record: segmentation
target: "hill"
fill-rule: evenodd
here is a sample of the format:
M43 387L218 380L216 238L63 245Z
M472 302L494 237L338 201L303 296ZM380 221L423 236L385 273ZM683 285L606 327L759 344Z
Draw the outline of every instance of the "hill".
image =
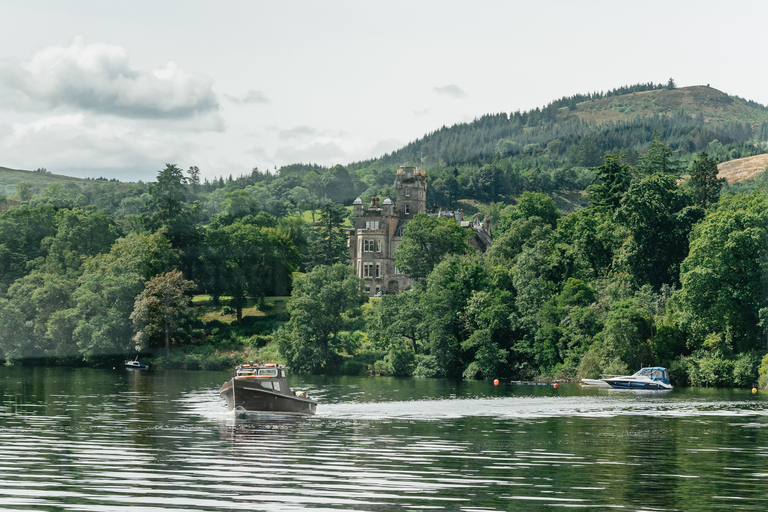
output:
M768 109L761 105L737 97L733 97L708 86L693 86L675 89L660 89L636 92L630 94L587 101L578 104L577 108L573 110L566 107L559 117L564 120L574 116L589 123L600 124L610 122L627 122L640 117L647 117L656 115L669 116L674 114L687 113L701 118L705 124L747 123L753 126L768 122Z
M33 190L38 191L53 183L59 183L63 184L67 183L86 184L88 180L45 172L10 169L4 167L0 167L0 194L4 194L10 196L16 193L15 187L17 183L25 181L31 183Z
M462 198L484 203L497 202L510 203L524 191L544 192L552 196L565 211L578 208L580 193L592 182L593 174L590 169L602 165L605 154L621 154L628 165L635 165L655 139L670 147L685 169L697 153L705 151L714 159L724 162L766 153L768 138L768 108L755 102L732 96L708 86L675 87L673 83L667 85L641 84L626 86L604 93L581 94L556 100L545 107L525 112L489 114L470 122L438 129L396 151L375 159L351 164L347 167L362 186L363 196L386 193L391 181L390 171L400 165L413 165L426 169L430 177L428 203L452 205Z

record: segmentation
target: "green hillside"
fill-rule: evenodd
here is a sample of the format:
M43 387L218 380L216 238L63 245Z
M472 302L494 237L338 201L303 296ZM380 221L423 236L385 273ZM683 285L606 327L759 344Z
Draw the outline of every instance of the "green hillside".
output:
M18 170L0 167L0 194L4 194L10 196L16 193L16 184L25 181L30 183L34 192L37 193L41 189L53 183L59 183L63 184L67 183L84 184L89 180L44 172L34 171Z

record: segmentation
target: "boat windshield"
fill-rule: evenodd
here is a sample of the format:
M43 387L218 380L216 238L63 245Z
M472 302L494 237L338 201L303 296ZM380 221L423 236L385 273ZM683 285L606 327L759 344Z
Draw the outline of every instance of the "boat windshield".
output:
M278 370L275 368L268 368L264 369L260 369L258 370L258 374L259 376L263 376L276 377L278 374Z

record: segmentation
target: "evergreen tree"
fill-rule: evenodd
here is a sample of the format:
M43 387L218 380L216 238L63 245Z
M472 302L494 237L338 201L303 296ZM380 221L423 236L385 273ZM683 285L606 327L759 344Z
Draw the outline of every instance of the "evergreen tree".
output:
M722 187L726 180L718 178L717 162L709 157L706 152L701 152L694 161L691 167L690 174L690 184L693 189L696 203L704 209L716 202Z

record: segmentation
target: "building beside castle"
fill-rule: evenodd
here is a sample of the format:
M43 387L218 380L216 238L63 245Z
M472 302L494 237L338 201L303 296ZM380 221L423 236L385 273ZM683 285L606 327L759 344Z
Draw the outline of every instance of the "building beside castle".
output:
M357 273L365 282L367 295L394 294L411 286L413 279L397 270L394 255L402 239L402 235L406 225L418 212L454 218L464 227L471 228L476 234L471 243L483 252L492 242L488 220L468 222L463 222L462 211L450 211L440 210L432 212L426 210L426 196L427 184L426 171L413 167L401 167L396 173L396 204L389 197L380 202L377 196L372 197L370 207L365 209L362 200L358 197L353 203L353 227L350 231L348 240L350 261Z

